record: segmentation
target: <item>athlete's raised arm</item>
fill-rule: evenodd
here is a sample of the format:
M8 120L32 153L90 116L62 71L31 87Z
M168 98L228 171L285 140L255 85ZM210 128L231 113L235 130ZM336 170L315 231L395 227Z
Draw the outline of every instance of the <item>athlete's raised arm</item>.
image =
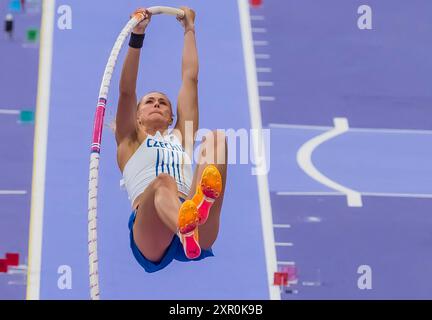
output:
M182 62L182 83L178 98L177 115L177 122L175 128L176 129L180 130L183 138L183 145L185 142L185 129L186 121L190 121L193 122L193 131L194 137L198 127L199 116L198 113L198 78L199 66L195 35L195 12L191 9L187 7L180 7L185 13L184 18L177 18L181 23L184 28L184 44Z
M142 22L135 27L132 33L129 47L123 66L119 88L119 96L118 107L116 117L116 128L115 133L117 144L120 144L124 138L129 137L136 129L136 114L137 102L136 85L138 73L141 47L145 32L146 29L151 19L151 14L146 8L139 8L133 13L135 14L139 12L143 13L146 17Z

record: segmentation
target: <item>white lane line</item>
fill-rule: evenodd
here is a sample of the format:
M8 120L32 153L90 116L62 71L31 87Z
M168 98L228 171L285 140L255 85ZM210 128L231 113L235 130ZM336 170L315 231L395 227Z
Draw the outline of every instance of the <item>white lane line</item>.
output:
M26 195L27 193L27 191L25 190L0 190L0 195Z
M5 115L18 115L20 114L20 110L8 109L0 109L0 114Z
M362 203L361 194L357 191L346 187L328 178L317 169L312 162L312 154L316 148L327 141L347 132L349 129L348 120L345 118L334 118L334 128L319 135L311 139L301 146L297 153L297 162L303 171L312 178L322 184L332 189L346 194L348 206L353 207L361 207Z
M303 281L302 284L302 286L312 287L315 286L319 286L322 284L318 281Z
M276 242L275 245L277 246L292 247L293 245L293 243L289 242Z
M293 192L290 191L286 192L276 192L276 195L281 196L344 196L344 193L338 192Z
M250 19L253 21L261 21L265 20L265 17L260 15L254 15L250 16Z
M295 264L295 262L293 261L277 261L277 264L280 265L287 265L294 266Z
M419 134L432 135L432 130L400 129L373 128L353 128L349 128L349 132L353 132L376 133L399 134ZM290 124L286 124L270 123L269 126L270 128L289 129L294 129L317 130L329 130L334 127L328 126L302 125Z
M269 293L269 298L273 300L281 300L280 292L276 286L273 286L273 276L277 268L276 250L274 236L272 212L270 202L270 195L268 182L266 158L261 156L264 152L261 150L266 150L262 136L262 125L260 101L257 83L257 74L254 48L253 44L249 6L248 0L238 0L244 58L246 73L248 94L251 122L251 128L255 130L258 134L252 135L253 149L255 159L263 159L257 167L256 174L258 185L261 219L267 275L267 282Z
M322 221L323 220L319 217L311 216L307 217L306 217L305 221L307 222L314 223L318 223Z
M363 132L370 133L368 132L378 133L399 134L421 134L432 135L432 130L425 130L405 129L396 129L376 128L350 128L350 131L355 132Z
M258 59L263 60L270 59L270 54L255 54L255 58Z
M273 227L276 228L291 228L291 225L287 224L274 224Z
M259 40L255 41L252 43L256 46L268 46L269 42L267 41L257 41Z
M428 194L408 193L377 193L365 192L360 193L364 196L368 196L385 197L392 197L411 198L421 198L430 199L432 198L432 194Z
M265 28L252 28L251 31L252 29L252 33L267 33L267 29Z
M268 128L287 129L296 129L315 130L319 130L324 131L332 129L334 127L324 126L319 126L303 125L283 124L270 123L268 126L270 127Z
M269 96L260 96L259 99L261 101L268 101L266 102L271 101L275 101L276 99L275 97Z
M272 71L272 69L268 67L260 67L256 68L256 71L259 73L271 73Z
M432 198L432 194L428 193L403 193L369 192L364 192L358 191L362 196L379 197L414 198L423 198L427 199ZM340 192L293 192L290 191L286 192L276 192L276 195L281 196L345 196L345 194Z
M264 82L258 82L258 86L263 87L270 87L274 86L274 82L266 81L262 81Z
M34 139L34 146L32 190L30 222L28 258L27 287L26 296L27 300L38 300L40 297L40 280L43 230L43 220L44 202L46 161L48 130L48 121L50 97L53 40L55 9L55 0L50 1L43 1L41 25L41 31L39 59L39 72L36 111L36 115Z
M28 267L26 266L28 265L20 265L16 266L9 266L9 268L7 274L13 275L16 274L27 274Z

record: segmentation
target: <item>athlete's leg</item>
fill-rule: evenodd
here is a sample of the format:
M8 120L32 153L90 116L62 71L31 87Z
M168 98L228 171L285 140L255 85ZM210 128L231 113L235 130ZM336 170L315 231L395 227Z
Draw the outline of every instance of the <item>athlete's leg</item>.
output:
M157 181L155 187L155 191L154 202L156 210L160 218L169 229L174 233L176 233L178 228L178 214L181 203L178 198L178 192L177 185L175 181L170 175L166 174L162 174L157 177Z
M166 250L170 244L177 229L178 212L181 204L178 198L177 191L177 185L173 178L166 174L162 174L157 177L146 189L140 197L138 210L133 230L135 242L141 253L149 260L155 262L159 261L163 256Z
M217 238L219 227L220 215L222 207L227 173L227 157L228 153L225 133L214 131L206 136L200 148L200 158L196 169L194 175L190 193L188 198L192 199L200 186L201 178L206 167L211 164L217 168L222 178L222 188L220 194L211 207L207 220L204 224L199 226L199 243L202 249L207 249L211 247Z

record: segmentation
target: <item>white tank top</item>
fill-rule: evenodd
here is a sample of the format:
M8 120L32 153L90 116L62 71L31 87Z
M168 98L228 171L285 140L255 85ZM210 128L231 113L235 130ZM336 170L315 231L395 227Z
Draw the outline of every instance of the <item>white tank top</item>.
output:
M120 182L120 185L125 187L128 193L128 197L131 202L132 206L135 200L157 176L163 173L168 174L175 179L179 191L187 196L190 190L192 182L192 163L189 156L184 150L178 138L172 134L168 134L164 138L158 130L154 136L148 135L145 141L139 147L125 165L123 172L123 178Z

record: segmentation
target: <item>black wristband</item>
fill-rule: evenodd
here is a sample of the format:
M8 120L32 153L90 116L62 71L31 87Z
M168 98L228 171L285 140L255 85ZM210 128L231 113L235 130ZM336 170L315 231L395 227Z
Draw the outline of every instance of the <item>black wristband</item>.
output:
M145 34L139 34L131 33L130 41L129 42L129 46L133 48L140 49L143 47L144 37L145 39Z

